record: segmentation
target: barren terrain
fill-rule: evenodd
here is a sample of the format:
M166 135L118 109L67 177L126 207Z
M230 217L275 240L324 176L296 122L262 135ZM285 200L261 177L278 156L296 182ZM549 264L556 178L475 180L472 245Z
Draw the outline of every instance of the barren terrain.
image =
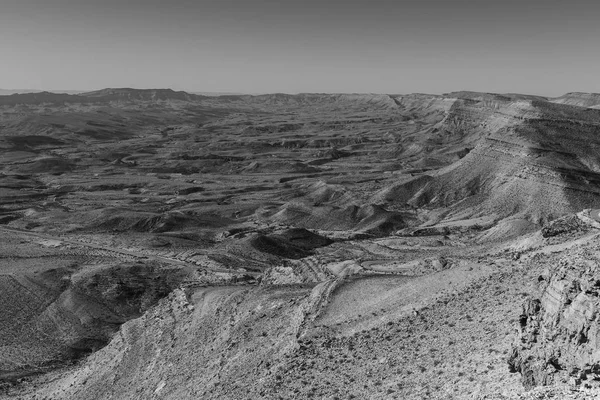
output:
M583 398L594 395L600 379L600 332L597 319L599 225L589 210L600 208L600 95L575 92L553 99L525 95L460 92L441 95L309 94L235 95L211 97L168 90L107 89L78 95L43 93L0 95L0 397L31 399L178 399L189 398L216 399L473 399Z

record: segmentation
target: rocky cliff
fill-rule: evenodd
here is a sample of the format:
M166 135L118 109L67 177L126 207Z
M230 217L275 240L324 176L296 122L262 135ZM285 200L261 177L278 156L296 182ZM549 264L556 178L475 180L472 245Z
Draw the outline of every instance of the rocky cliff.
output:
M510 371L521 373L523 385L527 388L544 385L568 383L573 386L582 386L586 388L594 388L600 386L600 329L598 317L598 311L600 304L600 253L597 249L598 240L594 240L589 244L568 251L552 265L538 279L541 295L537 298L530 297L524 302L518 324L519 334L508 361Z

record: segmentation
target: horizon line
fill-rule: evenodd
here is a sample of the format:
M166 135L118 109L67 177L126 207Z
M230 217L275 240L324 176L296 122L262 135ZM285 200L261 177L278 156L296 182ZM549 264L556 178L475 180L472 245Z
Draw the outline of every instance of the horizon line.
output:
M600 93L580 91L569 91L557 96L552 96L510 91L508 92L496 92L473 90L456 90L448 92L438 93L416 92L405 93L383 92L281 92L277 91L271 92L252 92L218 91L186 90L179 90L167 87L148 87L144 88L134 87L106 87L99 89L84 90L70 89L48 89L44 90L36 89L8 89L0 88L0 96L9 96L15 94L34 94L41 93L64 94L72 95L95 92L105 90L169 90L175 92L181 92L198 95L207 94L212 94L224 96L231 95L240 95L255 96L280 94L289 95L318 94L332 95L353 94L358 95L362 94L398 96L409 95L420 95L443 96L455 93L472 93L496 95L524 95L541 97L546 98L556 98L570 94L596 94L600 95ZM9 94L2 94L2 92L12 92Z

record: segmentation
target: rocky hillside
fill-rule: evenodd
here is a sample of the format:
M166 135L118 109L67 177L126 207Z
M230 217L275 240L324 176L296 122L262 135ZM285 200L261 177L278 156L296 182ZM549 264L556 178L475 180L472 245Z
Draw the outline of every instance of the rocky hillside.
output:
M519 339L513 348L509 363L511 371L520 373L525 388L556 384L566 384L587 389L598 389L600 385L600 336L597 312L599 304L600 277L598 269L600 259L596 248L598 243L597 239L586 243L544 262L548 268L537 278L540 286L539 297L528 298L523 305L519 323Z
M510 215L522 215L536 223L542 223L560 215L596 205L597 194L594 183L598 180L596 148L598 144L596 140L598 129L597 121L600 116L596 111L585 112L577 107L556 107L546 102L520 100L486 105L479 103L465 105L453 110L456 119L462 124L474 118L471 127L464 127L466 132L482 131L470 152L458 161L432 174L433 178L414 200L417 204L446 205L459 214L464 214L467 205L457 202L468 199L473 215L494 214L501 218ZM455 122L451 127L455 129L461 129ZM457 211L453 204L460 204ZM541 201L549 198L553 201Z

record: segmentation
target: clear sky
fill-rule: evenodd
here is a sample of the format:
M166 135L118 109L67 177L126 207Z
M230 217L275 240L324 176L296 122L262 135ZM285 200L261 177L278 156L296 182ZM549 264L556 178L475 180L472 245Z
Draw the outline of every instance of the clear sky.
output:
M394 0L8 0L0 0L0 88L55 90L62 89L88 90L109 87L162 88L195 91L263 93L272 92L318 92L439 93L462 90L559 95L569 91L600 92L600 2L572 0Z

